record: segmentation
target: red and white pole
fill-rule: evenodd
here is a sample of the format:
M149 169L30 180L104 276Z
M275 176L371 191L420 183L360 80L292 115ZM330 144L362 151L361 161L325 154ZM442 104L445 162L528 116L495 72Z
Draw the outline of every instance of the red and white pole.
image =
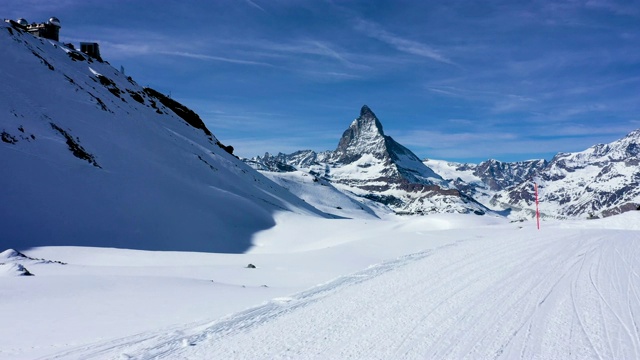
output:
M539 204L538 191L538 187L537 183L534 182L535 195L536 211L537 228L539 231L540 227L540 221Z

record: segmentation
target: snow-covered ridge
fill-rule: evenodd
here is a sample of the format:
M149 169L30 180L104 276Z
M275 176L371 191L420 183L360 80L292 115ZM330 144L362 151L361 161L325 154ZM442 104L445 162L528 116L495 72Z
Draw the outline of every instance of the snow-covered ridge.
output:
M558 153L537 175L540 188L541 210L544 216L578 218L609 216L623 212L640 209L640 129L632 132L623 138L607 144L598 144L580 152L572 153ZM534 207L533 189L530 183L524 183L498 193L491 202L498 206L516 208L524 217L532 215Z
M533 218L535 211L534 180L539 184L541 216L559 218L580 218L608 216L622 212L635 210L640 207L640 129L631 132L623 138L608 144L597 144L581 152L571 153L559 153L549 162L542 160L532 160L523 162L505 163L495 160L488 160L478 165L453 163L437 160L425 160L426 164L432 168L444 178L453 182L457 188L496 211L507 210L513 219Z
M274 225L273 214L278 211L290 211L321 216L325 215L257 172L230 154L232 149L219 143L195 113L176 101L152 90L143 88L107 63L70 48L59 42L35 37L5 23L0 23L0 42L3 52L0 62L0 155L2 170L0 174L0 215L3 225L0 247L22 249L44 245L78 245L163 250L242 252L250 247L253 234Z

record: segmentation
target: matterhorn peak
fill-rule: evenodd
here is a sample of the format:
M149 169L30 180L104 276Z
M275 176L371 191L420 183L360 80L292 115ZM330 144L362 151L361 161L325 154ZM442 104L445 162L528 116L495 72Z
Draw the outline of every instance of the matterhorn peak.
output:
M375 115L366 104L361 109L360 116L353 121L348 129L344 132L334 153L337 161L344 162L351 162L358 159L364 154L376 154L381 158L386 152L385 136L381 124Z
M360 118L376 118L376 116L373 112L367 105L363 105L360 112Z
M380 136L384 137L384 133L382 125L374 113L367 105L363 105L360 112L360 116L356 119L355 119L350 128L354 130L359 133L372 133L369 135L376 136Z

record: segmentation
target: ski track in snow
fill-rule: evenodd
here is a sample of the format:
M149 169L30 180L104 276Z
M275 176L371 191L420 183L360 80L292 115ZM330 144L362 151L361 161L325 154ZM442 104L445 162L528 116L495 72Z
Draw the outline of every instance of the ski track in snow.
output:
M474 238L398 258L337 279L289 297L274 299L263 305L211 322L188 325L75 348L43 359L333 359L636 359L640 357L640 269L636 260L640 255L638 238L631 232L630 238L616 237L612 239L576 233L564 238L555 236L535 239Z

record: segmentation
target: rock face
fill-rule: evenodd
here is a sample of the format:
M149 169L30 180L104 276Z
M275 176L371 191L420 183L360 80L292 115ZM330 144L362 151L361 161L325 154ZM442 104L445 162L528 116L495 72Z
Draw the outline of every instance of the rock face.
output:
M490 200L494 197L497 192L504 190L530 180L543 169L548 165L547 160L532 160L520 162L504 162L492 159L478 164L448 162L440 160L426 159L424 163L462 192L472 197L481 203L491 208L495 207ZM499 206L494 210L504 210L504 208Z
M266 154L262 157L244 160L258 170L287 171L289 166L321 176L339 188L365 198L387 205L397 213L410 214L419 214L441 212L454 212L465 213L474 212L480 214L486 211L485 207L446 182L423 162L412 152L389 136L385 135L382 124L370 108L364 104L359 115L343 134L335 150L318 153L309 150L273 156Z
M622 139L606 144L595 145L581 152L571 153L559 153L542 169L538 172L539 196L543 215L554 217L580 217L609 216L626 211L639 209L640 203L640 129L632 132ZM492 202L495 206L512 207L530 215L535 207L533 189L530 183L523 183L497 193Z
M473 173L487 186L489 190L495 191L499 191L521 183L530 179L547 166L547 160L532 160L520 162L503 162L492 159L481 163L475 168Z

